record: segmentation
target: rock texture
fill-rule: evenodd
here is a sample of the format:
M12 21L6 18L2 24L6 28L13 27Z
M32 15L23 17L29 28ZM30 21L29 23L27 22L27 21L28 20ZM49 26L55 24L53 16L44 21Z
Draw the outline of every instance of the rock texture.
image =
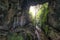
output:
M13 39L13 40L21 40L24 39L24 40L60 40L60 0L50 0L48 1L48 0L0 0L0 40L10 40L11 39L11 40ZM46 35L43 29L40 28L39 30L37 28L36 29L34 25L32 25L31 19L29 19L29 14L28 14L29 8L32 5L33 6L33 5L42 4L46 2L48 2L49 3L49 12L48 15L47 15L48 17L47 17L47 22L46 22L46 25L48 25L49 30L48 30L48 34ZM21 39L18 38L21 37ZM39 37L39 36L41 36ZM22 36L22 37L21 37ZM15 39L16 38L16 39ZM40 39L39 39L40 38Z

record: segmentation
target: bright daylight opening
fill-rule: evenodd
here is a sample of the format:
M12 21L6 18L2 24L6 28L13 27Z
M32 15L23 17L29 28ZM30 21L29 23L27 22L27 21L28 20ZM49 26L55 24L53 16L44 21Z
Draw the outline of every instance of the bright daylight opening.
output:
M43 5L36 5L34 6L30 6L29 10L29 14L34 18L36 17L39 10L42 6Z
M36 9L35 6L30 6L29 12L30 11L32 16L35 17L36 13Z

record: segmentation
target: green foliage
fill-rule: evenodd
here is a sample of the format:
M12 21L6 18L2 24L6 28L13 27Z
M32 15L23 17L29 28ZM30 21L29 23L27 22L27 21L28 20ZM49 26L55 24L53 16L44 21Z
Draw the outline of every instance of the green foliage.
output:
M46 23L47 18L48 10L49 12L48 7L48 3L44 3L40 9L37 14L38 15L37 18L39 18L40 24L43 25L44 23L45 21Z
M46 35L48 35L49 31L49 28L47 24L44 29Z
M32 40L33 39L30 33L27 33L27 40Z
M40 27L43 28L44 31L46 35L48 35L49 29L48 25L45 24L45 23L47 20L47 15L49 11L48 7L48 3L44 3L43 5L42 3L42 6L39 10L36 17L39 21L38 24L40 24Z
M8 40L24 40L22 36L23 35L17 35L17 33L12 33L14 34L10 34L8 37Z
M26 33L26 35L22 35L22 33L17 33L19 34L15 33L11 33L9 34L8 35L8 40L33 40L34 39L30 33Z

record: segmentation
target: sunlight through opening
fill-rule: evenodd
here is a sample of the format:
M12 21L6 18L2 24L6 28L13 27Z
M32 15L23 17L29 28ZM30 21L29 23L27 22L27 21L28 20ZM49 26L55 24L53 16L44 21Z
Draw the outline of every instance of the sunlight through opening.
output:
M32 16L35 17L36 13L36 9L35 6L30 6L29 12L30 11Z

